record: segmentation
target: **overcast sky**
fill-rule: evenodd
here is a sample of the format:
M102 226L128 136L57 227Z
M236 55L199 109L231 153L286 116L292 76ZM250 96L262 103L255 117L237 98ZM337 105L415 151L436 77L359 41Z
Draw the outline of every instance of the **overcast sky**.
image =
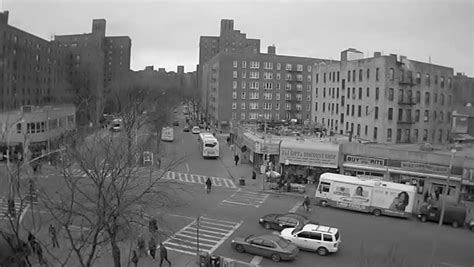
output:
M103 18L107 20L107 36L128 35L132 40L131 68L135 70L142 69L146 66L165 67L168 71L175 70L177 65L185 65L185 72L195 70L198 59L199 36L219 36L220 20L224 18L234 19L234 27L246 33L247 37L261 39L261 51L266 52L267 45L276 44L278 54L333 59L338 61L341 50L351 47L372 55L374 51L404 55L413 60L428 62L430 57L432 63L455 68L453 72L463 72L470 76L474 76L474 0L420 0L365 1L345 0L285 1L253 0L225 1L177 0L171 1L151 0L1 0L3 10L10 11L9 24L43 38L50 40L53 35L83 33L91 32L92 19Z

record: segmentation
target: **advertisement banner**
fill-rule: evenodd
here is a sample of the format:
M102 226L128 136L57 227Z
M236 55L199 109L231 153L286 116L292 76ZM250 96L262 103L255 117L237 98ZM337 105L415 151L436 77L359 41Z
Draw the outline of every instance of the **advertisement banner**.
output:
M342 208L355 210L362 211L368 211L370 206L371 192L372 188L361 185L341 183L334 183L334 189L333 193L334 197L333 199L336 203L337 206Z
M374 206L384 209L384 213L391 215L396 215L401 216L407 213L411 213L413 208L414 200L414 189L405 191L392 188L374 187L373 193L373 197L372 201Z
M285 163L287 160L289 164L296 165L309 166L331 168L337 168L338 166L339 145L335 144L328 144L316 145L308 143L308 144L303 143L303 145L296 146L292 147L291 144L285 144L285 146L282 145L280 151L280 163Z

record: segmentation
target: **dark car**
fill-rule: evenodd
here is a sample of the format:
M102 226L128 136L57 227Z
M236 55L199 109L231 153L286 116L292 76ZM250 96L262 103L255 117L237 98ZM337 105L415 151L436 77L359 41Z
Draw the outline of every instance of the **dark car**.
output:
M173 126L179 126L179 121L178 120L174 120L173 122Z
M187 124L183 129L184 132L190 132L190 128Z
M459 227L464 225L466 217L467 210L466 206L460 204L456 205L448 204L445 207L445 211L443 219L443 224L451 224L455 228ZM418 218L423 222L430 221L439 222L441 215L441 206L435 205L429 205L425 204L420 207Z
M270 214L266 215L259 219L259 223L266 229L274 229L280 231L286 228L295 228L306 224L310 222L308 218L300 214L295 213L275 214Z
M277 235L265 235L257 236L251 235L246 238L237 237L233 240L231 244L234 249L241 253L246 252L250 254L258 255L264 257L270 258L274 261L277 262L281 260L293 260L297 255L299 251L298 247L286 240Z

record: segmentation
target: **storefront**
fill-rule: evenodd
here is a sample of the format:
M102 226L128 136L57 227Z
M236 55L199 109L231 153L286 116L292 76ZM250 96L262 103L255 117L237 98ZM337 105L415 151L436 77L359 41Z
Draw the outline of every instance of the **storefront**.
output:
M327 172L339 173L339 149L340 145L332 143L326 142L307 140L283 140L280 145L280 154L279 161L283 175L291 180L291 182L303 183L310 182L317 183L321 174Z
M389 179L388 171L387 166L387 159L382 158L368 157L363 156L346 154L344 157L344 161L342 164L342 173L346 175L355 176L363 178L374 178L388 181Z

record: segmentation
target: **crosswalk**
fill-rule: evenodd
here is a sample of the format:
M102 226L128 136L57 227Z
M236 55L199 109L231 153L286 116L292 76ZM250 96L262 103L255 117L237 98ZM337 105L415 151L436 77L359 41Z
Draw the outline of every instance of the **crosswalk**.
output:
M221 205L244 206L252 206L256 208L259 208L266 200L269 196L269 194L265 193L248 191L244 190L239 190L234 193L228 198L220 202Z
M198 250L198 243L199 245L199 251L211 254L237 229L239 228L243 221L235 222L226 220L216 219L201 216L174 234L163 242L167 249L191 255L195 255ZM198 230L198 224L199 226L199 240L197 234Z
M26 212L30 205L30 201L23 201L23 204L20 199L14 199L15 204L14 206L15 210L15 214L21 216ZM0 220L4 219L8 219L8 202L6 198L0 198Z
M171 171L167 171L163 176L163 179L176 180L187 183L205 184L208 177L211 179L213 187L214 186L232 188L237 188L232 179L226 178L218 177L196 174L183 173ZM152 169L150 173L150 168L146 167L141 167L136 170L133 174L139 177L147 177L151 175L155 177L159 177L163 172L162 170ZM76 168L71 168L67 170L68 172L68 176L73 177L87 177L87 174L83 170ZM58 172L51 172L43 175L45 178L49 175L58 175Z

